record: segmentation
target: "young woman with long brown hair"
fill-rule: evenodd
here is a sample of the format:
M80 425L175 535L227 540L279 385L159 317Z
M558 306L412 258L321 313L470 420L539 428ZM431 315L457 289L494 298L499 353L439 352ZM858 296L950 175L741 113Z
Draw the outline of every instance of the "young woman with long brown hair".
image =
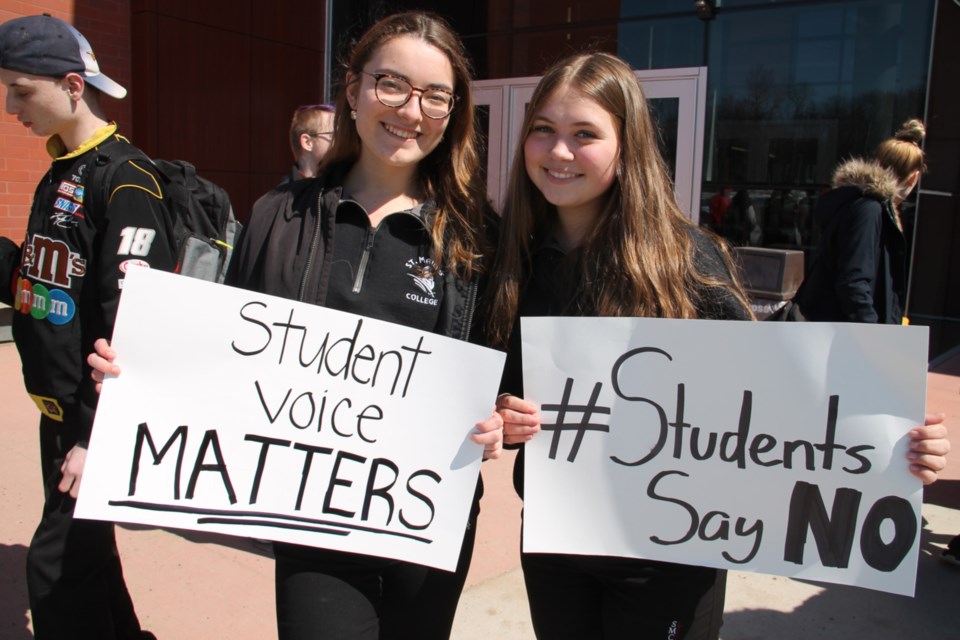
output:
M518 444L537 436L540 420L537 406L523 398L519 326L520 316L624 316L747 320L753 317L723 242L693 225L676 206L673 188L657 145L657 133L640 84L627 64L612 55L591 52L566 59L547 70L529 102L515 158L501 228L501 238L490 286L499 295L490 302L488 332L493 343L510 349L498 408L504 420L505 443ZM725 570L629 558L524 553L522 563L534 629L539 639L634 638L711 639L718 637L724 602ZM915 429L913 471L927 481L934 479L948 447L942 425ZM522 496L523 451L518 456L513 480Z
M511 443L531 438L539 425L535 406L523 400L518 316L530 315L619 316L678 318L750 319L752 315L724 245L692 224L677 207L672 184L658 149L656 129L640 85L629 66L611 54L593 53L569 58L548 69L532 96L522 129L526 137L517 150L502 224L501 241L490 287L500 295L490 303L489 334L497 344L511 347L503 386L511 395L500 396L499 405ZM523 554L522 561L533 623L538 638L576 638L667 637L672 625L677 638L711 637L719 626L723 603L725 573L714 569L632 559L554 554ZM522 451L515 470L515 484L522 485Z

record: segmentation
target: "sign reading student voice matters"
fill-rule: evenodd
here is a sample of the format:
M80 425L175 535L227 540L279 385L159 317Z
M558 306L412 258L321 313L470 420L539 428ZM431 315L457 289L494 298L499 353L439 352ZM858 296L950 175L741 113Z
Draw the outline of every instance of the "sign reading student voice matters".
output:
M927 329L919 327L810 323L767 323L609 318L523 318L524 392L541 406L542 432L526 445L524 551L633 557L752 571L859 586L906 595L914 594L921 523L921 483L907 471L908 431L924 421Z
M113 339L123 374L105 383L93 430L76 516L264 538L404 560L448 570L455 569L482 459L482 447L468 439L475 423L490 416L501 374L503 354L452 339L311 305L145 269L134 269L127 275Z

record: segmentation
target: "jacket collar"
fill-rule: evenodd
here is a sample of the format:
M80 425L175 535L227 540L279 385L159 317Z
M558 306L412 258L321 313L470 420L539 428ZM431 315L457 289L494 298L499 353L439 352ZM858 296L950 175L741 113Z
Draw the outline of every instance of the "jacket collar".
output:
M60 160L78 157L101 144L117 132L117 126L115 122L111 122L96 130L91 137L78 146L76 149L68 153L66 148L62 140L59 135L52 136L47 140L46 149L49 155L56 160Z

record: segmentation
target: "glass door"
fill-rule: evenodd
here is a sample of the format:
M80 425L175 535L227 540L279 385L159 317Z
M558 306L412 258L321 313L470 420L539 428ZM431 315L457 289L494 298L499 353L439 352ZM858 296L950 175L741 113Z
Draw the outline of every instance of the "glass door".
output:
M706 88L706 67L695 68L636 71L651 106L660 132L661 151L672 173L678 206L698 224L703 148ZM518 142L525 110L540 77L515 78L477 81L472 85L479 125L487 140L485 163L489 196L496 205L502 205L514 152Z

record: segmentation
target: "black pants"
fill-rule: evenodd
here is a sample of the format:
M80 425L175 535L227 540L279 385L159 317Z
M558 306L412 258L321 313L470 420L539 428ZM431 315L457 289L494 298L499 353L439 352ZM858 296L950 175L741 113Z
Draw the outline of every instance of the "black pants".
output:
M60 467L66 454L77 440L62 425L43 416L40 425L40 441L41 461L45 484L45 502L41 521L32 539L27 557L27 583L35 636L38 640L59 639L130 639L148 637L143 635L124 581L112 523L73 519L75 500L56 489L61 479Z
M274 542L276 561L276 602L279 640L445 640L449 638L457 606L470 564L475 538L475 521L473 517L465 535L456 571L448 572L419 565L380 558Z
M522 564L534 631L539 640L581 640L585 638L612 640L631 638L642 640L716 640L719 636L724 603L726 572L714 569L625 558L547 554L522 554Z

